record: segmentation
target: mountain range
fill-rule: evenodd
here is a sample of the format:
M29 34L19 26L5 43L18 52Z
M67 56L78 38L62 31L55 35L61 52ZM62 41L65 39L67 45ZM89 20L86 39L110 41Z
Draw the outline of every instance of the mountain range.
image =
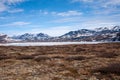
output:
M8 36L4 34L0 34L0 42L17 42L15 41L20 42L18 41L22 42L20 41L25 42L50 42L48 41L52 42L56 42L61 41L59 42L66 41L120 41L120 26L114 26L112 27L103 27L92 29L93 30L87 29L82 29L74 31L71 31L67 33L57 37L52 37L46 34L42 33L35 34L27 33L20 35L9 37Z

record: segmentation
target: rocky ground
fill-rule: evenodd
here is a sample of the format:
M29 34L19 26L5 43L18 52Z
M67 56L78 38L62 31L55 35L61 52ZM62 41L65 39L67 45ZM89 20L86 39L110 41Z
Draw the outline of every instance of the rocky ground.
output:
M88 44L74 45L54 46L45 46L39 47L41 46L37 46L29 47L31 46L26 47L0 46L0 80L120 80L120 43L105 43L103 44Z

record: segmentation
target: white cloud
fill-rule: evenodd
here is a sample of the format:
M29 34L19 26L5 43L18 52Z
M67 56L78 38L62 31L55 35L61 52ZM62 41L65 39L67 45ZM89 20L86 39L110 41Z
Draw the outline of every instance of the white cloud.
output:
M13 13L22 12L25 10L21 9L14 9L12 10L8 10L9 13Z
M20 21L18 22L14 22L6 24L0 25L1 26L13 27L16 26L14 27L20 26L29 25L31 23L27 22L24 22Z
M31 24L28 22L14 22L8 25L18 26L21 26Z
M93 0L74 0L70 1L74 3L75 2L93 2Z
M21 9L17 10L18 9L14 10L12 8L12 7L10 6L18 4L27 0L0 0L0 12L8 11L9 13L11 11L12 12L13 10L14 14L16 12L22 11L22 9L20 10ZM12 11L10 10L12 9Z
M39 9L40 14L43 14L46 15L50 13L48 11L40 10Z
M90 20L92 21L88 21L81 23L81 26L84 26L84 28L89 29L94 29L100 27L108 27L115 26L120 24L120 22L111 21L103 20Z
M100 9L98 9L91 12L96 15L96 14L99 15L107 15L105 16L109 15L118 14L120 13L120 10L115 8L109 8L105 9L98 10Z
M2 3L5 3L9 5L13 5L19 3L26 1L24 0L1 0Z
M28 22L12 22L14 23L10 23L9 25L14 26L21 26L31 24Z
M104 7L115 6L116 6L120 5L120 0L108 0L110 1L105 1L103 4Z
M82 13L78 11L67 11L67 12L55 13L53 13L59 16L77 16L82 15Z
M47 15L60 16L65 17L74 16L78 16L82 15L82 12L74 10L72 10L64 12L58 12L54 11L48 12L49 11L40 10L40 12L39 10L40 14Z
M119 7L120 5L120 0L71 0L72 3L79 3L83 4L84 2L84 6L88 8L90 8L94 15L94 12L96 12L96 14L107 14L116 13L120 13Z
M83 2L91 4L94 4L93 7L94 5L97 6L101 7L99 6L104 7L116 6L120 5L120 0L71 0L72 3L79 2Z
M8 8L7 6L0 2L0 12L6 11Z
M70 22L74 22L78 21L76 22L80 21L80 18L78 17L66 17L68 18L63 18L50 21L51 24L51 22L54 23L62 23Z
M73 26L74 27L77 25L84 28L92 28L101 27L113 25L120 25L120 21L119 23L120 19L117 17L120 17L119 13L118 15L109 16L108 14L108 16L104 15L98 16L94 17L96 16L92 17L92 16L88 18L89 17L78 17L64 18L58 19L51 21L51 23L55 23L59 24L63 23L61 24L68 24ZM77 27L76 29L78 29Z
M42 13L46 15L49 13L46 11L44 12Z
M6 17L0 17L0 19L6 19Z

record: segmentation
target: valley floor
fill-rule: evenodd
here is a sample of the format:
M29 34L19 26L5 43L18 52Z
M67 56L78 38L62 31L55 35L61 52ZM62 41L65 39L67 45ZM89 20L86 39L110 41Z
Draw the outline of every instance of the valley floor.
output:
M68 45L50 46L20 46L0 46L0 80L120 80L120 43L102 43L98 44L86 44L72 45Z

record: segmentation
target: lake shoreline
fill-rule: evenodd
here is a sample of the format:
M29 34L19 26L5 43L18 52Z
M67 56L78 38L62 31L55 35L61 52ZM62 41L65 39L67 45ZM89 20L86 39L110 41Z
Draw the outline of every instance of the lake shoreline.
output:
M51 46L64 45L74 45L79 44L77 45L84 44L94 44L107 43L120 43L118 42L14 42L12 43L0 43L0 46Z

